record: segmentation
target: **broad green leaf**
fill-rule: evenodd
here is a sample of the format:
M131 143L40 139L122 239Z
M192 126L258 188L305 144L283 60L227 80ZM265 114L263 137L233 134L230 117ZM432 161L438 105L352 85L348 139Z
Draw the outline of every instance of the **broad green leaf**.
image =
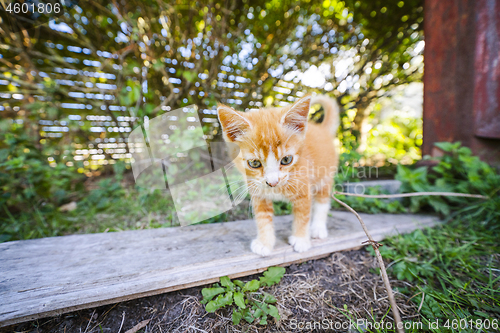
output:
M444 203L442 199L438 198L433 198L435 199L430 199L429 203L436 211L445 215L447 215L450 213L450 209L448 205L445 203Z
M242 309L245 309L246 307L244 300L244 296L243 293L239 292L235 292L234 295L234 301L236 305Z
M228 292L223 295L219 295L216 299L209 302L208 303L205 308L207 312L214 312L218 309L226 306L227 305L231 305L233 301L233 294L232 292Z
M223 286L228 288L229 290L234 291L234 283L232 283L230 279L226 276L224 276L220 278L220 284Z
M232 317L233 325L238 325L243 317L243 315L241 311L234 309L233 312Z
M259 307L253 314L254 318L257 319L264 315L265 315L261 309Z
M244 288L244 284L245 285L241 280L233 280L233 283L239 287L242 288Z
M224 288L204 288L203 287L202 292L203 297L202 304L204 304L209 301L213 299L212 298L226 291Z
M128 94L128 97L131 102L134 103L140 98L140 86L138 85L134 85L131 90Z
M266 303L276 303L277 301L277 299L272 295L268 293L264 292L263 291L264 297L263 301Z
M223 305L223 306L230 305L233 303L233 292L228 292L223 296L221 295L217 298L221 297L221 300L220 300Z
M270 267L265 273L264 271L264 276L260 278L260 282L267 285L268 286L270 286L279 282L283 276L285 272L285 268L281 267Z
M143 106L144 113L145 115L149 115L153 114L153 111L155 107L153 104L149 103L145 103Z
M242 311L243 319L245 319L248 323L252 323L255 319L252 314L250 310L250 309L246 308L248 309L246 309Z
M269 315L270 315L276 319L278 321L280 318L279 312L277 308L273 305L269 305Z
M259 281L257 280L251 280L244 285L243 290L244 291L255 291L259 289L260 285Z
M268 308L267 304L259 302L255 302L255 303L261 311L267 315L268 313L269 315L269 306Z
M210 313L214 312L218 309L220 308L220 307L216 301L211 301L205 306L205 310Z
M120 95L118 96L119 100L122 105L128 105L132 104L128 95L128 94L124 95Z
M444 151L449 152L455 151L456 150L460 147L461 143L459 142L454 143L446 142L439 142L434 144L436 146Z

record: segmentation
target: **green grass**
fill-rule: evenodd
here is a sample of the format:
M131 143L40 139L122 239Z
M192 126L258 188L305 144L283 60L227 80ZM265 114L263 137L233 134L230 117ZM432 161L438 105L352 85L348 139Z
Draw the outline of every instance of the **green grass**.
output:
M483 223L479 220L472 220L464 218L458 218L438 226L415 231L409 234L394 236L383 241L384 246L379 249L387 264L387 270L390 278L405 281L406 288L398 288L419 310L418 316L403 321L407 332L498 332L500 328L500 245L499 238L500 220ZM393 323L386 318L368 318L358 317L345 306L344 309L338 309L353 326L354 330L361 332L395 332L395 330L380 326L380 322ZM372 255L376 255L371 247L366 248ZM358 320L362 323L358 328Z
M5 210L5 214L0 214L0 242L58 236L81 233L94 233L141 229L146 229L179 226L176 211L171 197L168 192L157 190L147 190L135 187L124 188L117 179L111 178L105 178L98 183L98 188L89 191L75 200L78 208L70 212L62 212L50 205L40 208L35 205L25 211L15 213L11 212L4 206L0 206L0 210ZM232 215L247 218L250 214L243 204L228 212L213 217L202 222L206 223L223 222L234 219ZM290 205L277 203L277 215L291 214Z
M442 332L491 332L499 330L476 327L478 323L500 323L500 263L499 220L486 224L471 220L457 219L443 225L389 238L380 249L383 257L390 262L388 272L391 277L408 282L412 286L399 291L409 296L416 306L420 307L420 316L417 320L423 323L438 323L439 329L427 329L427 331ZM459 325L463 325L453 329L453 325ZM374 254L370 246L368 250ZM467 321L468 327L464 326Z
M15 214L10 212L4 207L6 214L0 218L0 241L58 236L79 233L93 233L152 228L169 227L176 224L175 219L175 211L171 197L159 191L146 191L135 188L126 189L112 179L105 179L99 183L99 188L90 191L84 196L77 200L77 209L70 212L64 212L51 208L36 208L36 206L29 210Z

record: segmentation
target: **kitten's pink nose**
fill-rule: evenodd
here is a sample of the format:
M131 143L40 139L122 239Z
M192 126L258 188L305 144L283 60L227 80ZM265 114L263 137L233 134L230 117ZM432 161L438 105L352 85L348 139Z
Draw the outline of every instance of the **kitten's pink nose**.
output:
M271 181L271 182L266 181L266 184L271 187L275 187L278 183L280 181L276 180L275 181Z

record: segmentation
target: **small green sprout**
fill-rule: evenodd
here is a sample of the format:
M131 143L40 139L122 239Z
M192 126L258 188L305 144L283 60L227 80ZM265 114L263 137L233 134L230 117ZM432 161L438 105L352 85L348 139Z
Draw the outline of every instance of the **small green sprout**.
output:
M278 310L273 304L277 302L276 298L272 295L262 290L262 288L271 286L278 283L282 278L285 272L285 268L281 267L269 267L258 280L252 280L245 283L239 280L231 280L226 276L220 278L220 282L215 284L212 288L204 288L202 291L203 299L200 303L205 304L205 308L207 312L214 312L217 310L234 304L232 316L233 324L238 325L243 319L249 323L257 322L261 325L267 325L268 315L279 321L280 317Z

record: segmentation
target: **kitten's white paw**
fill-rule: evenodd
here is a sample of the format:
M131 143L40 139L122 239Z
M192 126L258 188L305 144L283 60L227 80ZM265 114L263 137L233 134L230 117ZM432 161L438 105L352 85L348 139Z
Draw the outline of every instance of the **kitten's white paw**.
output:
M326 226L323 222L323 224L317 223L313 223L311 226L311 230L310 230L312 239L313 238L322 239L324 239L328 237L328 231Z
M268 256L271 254L272 250L272 248L264 245L259 239L254 239L251 243L251 250L252 252L262 256Z
M304 252L311 248L310 238L306 237L302 237L290 236L289 239L289 244L293 246L295 251L298 252Z

